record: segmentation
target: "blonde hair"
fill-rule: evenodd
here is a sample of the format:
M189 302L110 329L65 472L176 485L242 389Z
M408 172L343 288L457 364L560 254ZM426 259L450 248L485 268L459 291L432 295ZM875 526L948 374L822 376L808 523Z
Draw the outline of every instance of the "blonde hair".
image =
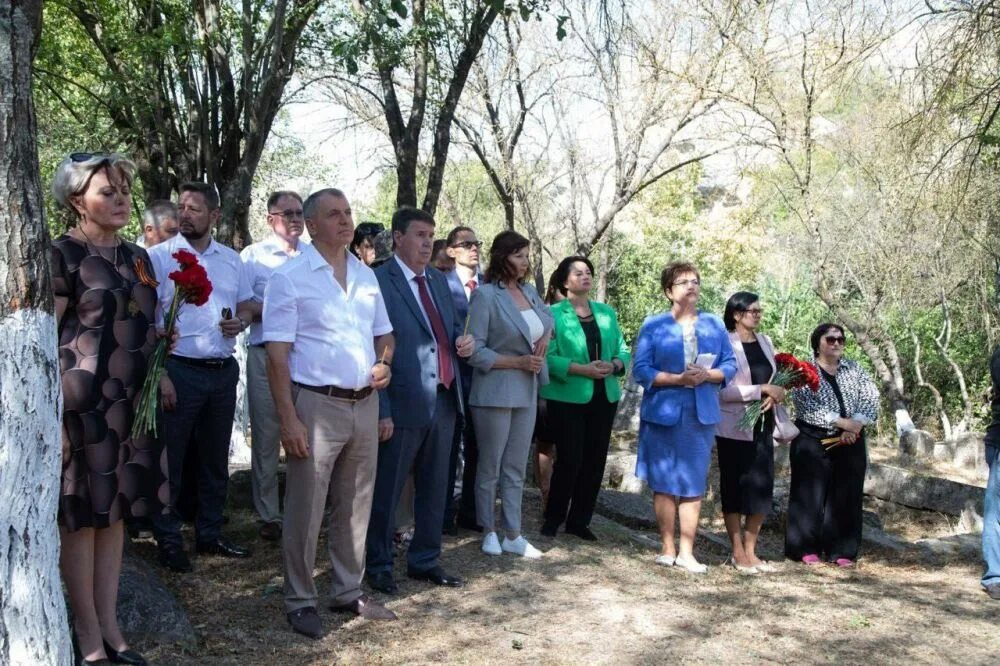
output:
M65 158L56 170L52 183L52 193L55 200L61 207L71 212L76 212L70 199L86 190L94 173L103 168L109 168L117 171L123 175L127 182L131 187L136 166L127 156L117 153L73 153Z

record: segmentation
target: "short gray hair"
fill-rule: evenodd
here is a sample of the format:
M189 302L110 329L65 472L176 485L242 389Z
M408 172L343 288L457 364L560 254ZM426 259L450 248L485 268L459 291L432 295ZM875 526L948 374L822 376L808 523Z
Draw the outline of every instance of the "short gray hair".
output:
M311 193L307 198L303 204L303 217L306 219L312 219L314 214L317 203L323 196L330 196L340 198L347 200L347 198L343 191L335 188L324 188Z
M52 181L52 194L57 203L62 207L70 211L74 210L69 198L85 191L94 173L103 168L109 168L118 171L123 174L127 182L131 186L136 168L135 164L125 155L117 153L73 153L62 161L58 167Z
M156 200L149 205L145 210L143 214L143 227L150 224L154 229L159 230L164 219L171 218L176 219L178 215L178 211L176 205L168 200Z

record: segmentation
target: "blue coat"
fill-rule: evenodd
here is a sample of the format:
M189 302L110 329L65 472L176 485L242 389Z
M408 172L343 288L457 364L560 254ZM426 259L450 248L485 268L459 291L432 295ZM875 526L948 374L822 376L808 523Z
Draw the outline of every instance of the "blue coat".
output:
M469 308L469 299L466 295L464 286L461 282L456 271L452 270L445 273L455 308L456 315L464 331ZM465 401L467 402L472 380L473 370L466 359L459 359L459 371L461 375ZM478 283L481 287L484 282L482 274L477 274Z
M391 365L392 376L388 388L379 392L379 418L392 418L396 428L419 428L428 426L434 417L438 382L437 374L436 340L397 261L392 258L378 267L375 271L393 329L395 348ZM451 354L454 369L458 369L458 359L454 346L455 338L461 334L464 321L457 317L445 275L428 265L425 270L428 288L450 338L448 348L437 352ZM461 410L462 373L456 371L456 380L452 386Z
M688 391L694 391L698 421L705 425L717 424L721 419L719 404L719 393L723 385L729 382L738 369L728 333L719 317L700 311L695 328L699 353L712 353L717 355L712 367L720 369L726 378L723 384L705 382L693 389L682 386L651 386L655 377L660 371L678 374L683 373L685 369L682 327L674 319L670 311L647 318L640 329L633 358L633 377L644 389L640 412L640 420L667 426L678 424L681 416L681 397Z

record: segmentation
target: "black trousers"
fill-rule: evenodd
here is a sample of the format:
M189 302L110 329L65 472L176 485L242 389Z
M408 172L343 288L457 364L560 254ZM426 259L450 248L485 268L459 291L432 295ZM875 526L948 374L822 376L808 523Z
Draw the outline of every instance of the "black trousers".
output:
M591 401L583 405L547 400L548 418L554 438L557 452L544 519L547 525L557 526L565 522L568 528L587 527L591 521L603 478L612 427L617 404L608 402L604 391L597 390Z
M448 483L448 491L444 516L444 527L448 528L455 523L457 516L468 524L476 524L475 493L475 480L478 461L478 447L472 420L468 412L469 408L466 399L466 413L464 417L460 412L457 416L449 466ZM463 471L461 493L457 501L453 494L457 473L458 460L461 454L463 461Z
M235 359L229 359L222 368L205 368L190 366L168 358L166 369L176 389L177 403L174 411L160 413L160 434L164 443L169 471L170 511L153 516L154 536L161 547L182 545L181 528L182 520L175 507L180 497L182 485L195 488L197 493L196 540L211 542L220 537L228 485L228 458L239 374L239 366ZM186 458L191 446L198 452L198 466L195 478L185 478Z
M842 445L826 451L820 441L822 434L814 431L808 432L799 423L801 432L792 443L790 450L791 479L785 541L785 554L789 559L798 560L808 554L816 554L830 561L840 558L856 559L861 542L863 488L867 463L866 449L863 435L854 445Z

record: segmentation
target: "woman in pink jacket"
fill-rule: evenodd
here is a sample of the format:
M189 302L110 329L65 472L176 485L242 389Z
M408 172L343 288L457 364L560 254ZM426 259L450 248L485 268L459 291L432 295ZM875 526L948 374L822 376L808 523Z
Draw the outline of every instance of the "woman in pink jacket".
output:
M776 426L781 430L782 440L790 436L789 430L794 428L780 404L787 394L783 388L769 383L776 370L772 343L767 336L757 332L763 311L757 295L749 292L737 292L728 299L723 318L737 360L737 373L720 393L721 422L716 427L716 437L722 508L725 524L733 549L732 564L740 573L753 574L774 571L774 566L758 558L755 551L759 532L772 504L774 473L773 442ZM749 404L763 398L765 411L751 430L743 430L738 427Z

